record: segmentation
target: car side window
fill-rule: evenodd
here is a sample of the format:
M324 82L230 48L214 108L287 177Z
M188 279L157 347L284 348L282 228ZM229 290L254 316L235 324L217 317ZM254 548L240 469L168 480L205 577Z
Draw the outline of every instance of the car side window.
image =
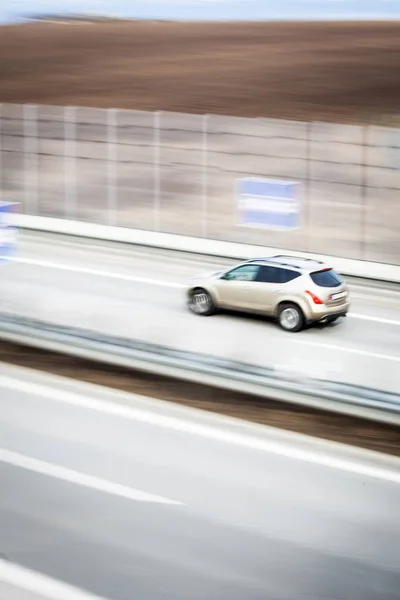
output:
M259 271L257 275L257 282L274 283L281 283L281 269L277 267L271 266L261 266Z
M230 271L223 276L223 279L227 280L242 281L254 281L256 277L260 267L257 265L243 265Z
M287 283L295 279L301 275L299 272L294 271L287 269L280 269L281 271L281 283Z

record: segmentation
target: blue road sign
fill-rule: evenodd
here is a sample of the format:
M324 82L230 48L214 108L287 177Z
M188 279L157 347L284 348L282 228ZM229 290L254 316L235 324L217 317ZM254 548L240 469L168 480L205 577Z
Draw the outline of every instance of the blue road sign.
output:
M0 261L8 261L12 259L16 251L17 245L17 227L13 224L12 217L17 211L19 207L19 204L15 202L0 201Z
M240 222L242 226L284 230L292 230L300 227L300 198L301 184L297 182L255 178L245 178L237 180L237 199Z

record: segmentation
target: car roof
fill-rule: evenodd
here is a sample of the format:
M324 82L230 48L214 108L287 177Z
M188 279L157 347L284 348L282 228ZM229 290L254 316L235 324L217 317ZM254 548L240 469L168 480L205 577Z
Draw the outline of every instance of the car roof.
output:
M319 261L315 259L311 259L303 257L299 257L287 255L277 255L269 257L263 257L252 259L245 262L250 263L272 263L277 265L296 269L303 270L310 272L324 269L325 268L331 268L326 263Z

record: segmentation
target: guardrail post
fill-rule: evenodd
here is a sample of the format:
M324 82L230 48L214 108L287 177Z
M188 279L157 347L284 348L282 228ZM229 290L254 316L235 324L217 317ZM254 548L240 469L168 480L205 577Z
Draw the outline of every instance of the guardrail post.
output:
M113 226L117 224L117 160L117 129L118 109L107 109L107 145L108 153L107 168L108 190L108 224Z
M67 219L76 218L76 206L77 202L76 183L76 107L70 106L64 107L64 214Z
M37 118L37 106L25 104L23 108L24 138L24 164L25 202L24 212L36 215L38 211L38 143Z

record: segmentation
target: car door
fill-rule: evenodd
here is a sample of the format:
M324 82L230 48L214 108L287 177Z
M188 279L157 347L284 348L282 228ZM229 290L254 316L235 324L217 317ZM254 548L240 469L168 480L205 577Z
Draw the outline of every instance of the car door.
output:
M249 304L252 310L265 313L272 313L276 303L276 298L282 288L282 269L278 267L270 265L261 265L249 294Z
M219 304L224 307L242 310L251 310L251 289L257 276L260 266L252 264L245 264L235 268L227 272L216 282L215 286Z

